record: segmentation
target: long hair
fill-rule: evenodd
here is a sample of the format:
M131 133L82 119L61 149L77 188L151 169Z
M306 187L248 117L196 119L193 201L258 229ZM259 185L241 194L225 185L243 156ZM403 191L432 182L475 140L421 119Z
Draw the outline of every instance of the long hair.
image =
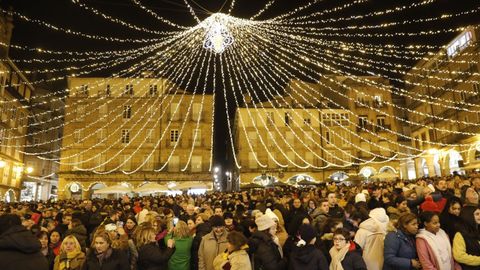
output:
M143 224L138 225L134 232L133 236L134 242L137 248L138 249L143 246L147 244L151 243L151 241L152 237L156 235L156 233L154 229L150 224L146 223L141 223Z
M191 233L189 229L187 224L183 221L178 221L178 222L175 227L174 232L174 236L180 238L187 238L191 236Z
M60 247L60 253L66 253L65 247L65 243L68 241L72 241L74 244L76 253L81 251L81 247L78 241L75 236L71 235L69 235L64 238Z

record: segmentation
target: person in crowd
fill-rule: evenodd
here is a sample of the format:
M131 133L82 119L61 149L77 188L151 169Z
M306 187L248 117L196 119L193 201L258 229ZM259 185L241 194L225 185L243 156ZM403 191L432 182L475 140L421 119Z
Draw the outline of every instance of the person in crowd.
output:
M129 239L132 239L133 235L133 233L137 225L137 222L134 216L128 216L125 223L124 228L124 230L127 235Z
M198 270L213 270L213 262L216 256L217 256L225 250L227 249L227 243L228 245L227 237L228 233L225 227L225 222L222 216L218 215L220 213L216 213L211 217L209 222L212 228L211 232L202 237L200 244L198 248Z
M49 269L52 270L54 265L55 255L52 248L50 248L49 244L49 240L48 233L44 231L41 231L36 234L37 239L40 241L41 245L41 252L45 257L48 261Z
M21 219L16 214L4 214L0 216L0 265L2 270L22 270L26 269L47 270L49 267L47 260L42 252L41 253L42 246L39 240L29 231L21 225Z
M82 251L86 251L86 245L88 236L87 235L87 230L84 225L83 225L79 219L72 219L72 220L68 225L68 229L65 233L66 236L71 235L75 236L75 237L78 241L80 244Z
M420 269L421 265L418 259L415 242L415 237L418 231L418 225L417 216L412 213L407 213L399 217L397 225L397 231L390 232L386 235L384 243L384 263L383 270L401 270Z
M207 219L205 223L202 219L202 223L196 223L195 231L195 235L193 238L191 252L191 256L192 260L191 261L192 269L197 270L198 268L198 251L203 237L212 231L211 225L210 224ZM202 215L201 213L199 216ZM197 219L198 221L198 216Z
M305 209L303 208L301 200L298 198L294 198L296 199L293 199L292 207L288 215L288 217L286 221L287 227L287 233L291 236L295 236L299 226L301 225L304 218L308 216L308 215Z
M351 237L350 232L342 228L335 231L333 239L334 243L333 247L329 251L331 257L330 270L367 270L367 267L362 257L362 253L361 249L355 242L351 241Z
M455 268L450 241L447 234L440 227L440 218L437 212L426 211L421 213L419 217L420 221L419 227L421 228L416 236L416 241L417 253L423 270L454 270Z
M288 269L291 270L301 269L322 270L329 270L327 260L323 254L319 249L315 248L314 244L316 240L316 233L314 229L311 225L304 224L300 226L298 233L300 238L293 248L290 254Z
M344 218L344 214L345 215L344 211L338 204L337 198L337 194L334 192L329 192L327 196L329 207L329 211L328 213L330 217L340 219Z
M54 263L54 270L81 270L85 261L85 253L82 252L81 247L77 239L73 235L69 235L64 238L62 242L60 250L60 254L55 258Z
M453 242L453 255L456 262L458 262L463 270L469 270L480 269L480 206L467 206L462 209L460 216L462 221L458 227L458 232L455 234Z
M369 270L382 270L383 266L384 256L383 252L384 248L384 240L387 232L387 228L389 223L389 219L384 208L376 208L371 210L369 214L370 218L361 223L357 232L356 232L354 241L362 248L363 252L362 256Z
M310 215L312 218L312 225L316 230L317 234L320 234L322 229L324 226L329 216L328 211L329 213L329 204L327 199L321 199L319 203L319 207L316 208Z
M107 231L100 231L95 233L93 240L92 247L84 263L83 270L130 270L130 266L127 255L123 251L116 249L112 247L112 239Z
M315 244L315 246L321 250L327 259L328 263L332 262L331 261L330 253L329 252L334 243L333 242L333 232L340 228L343 228L343 224L342 220L338 219L329 218L325 224L324 228L322 230L322 234L318 235L320 236L317 240Z
M68 229L68 227L70 224L72 220L72 214L70 213L63 213L62 219L62 223L57 225L55 229L57 231L61 234L60 235L64 236L67 234L65 234Z
M395 207L391 206L387 208L387 212L390 218L396 220L402 215L410 212L410 208L408 206L407 199L403 196L398 196L398 197L394 199L394 203Z
M57 231L52 231L50 234L50 243L49 245L51 249L52 249L55 256L58 256L60 253L60 249L62 241L62 239L60 233Z
M468 186L464 186L463 188L462 186L461 196L461 200L462 200L464 205L466 205L475 206L479 204L479 195L476 190L472 187Z
M460 216L461 208L462 208L460 199L456 197L452 197L447 203L443 211L440 215L440 220L441 228L446 232L450 240L453 244L453 239L456 232L455 226L461 222Z
M369 201L368 200L368 205L367 203L369 209L381 208L385 208L385 206L383 200L382 188L379 186L373 186L371 190L372 194Z
M276 236L278 237L279 241L279 245L283 247L285 243L288 238L288 235L284 227L284 226L281 225L279 221L279 217L269 208L266 209L265 215L270 217L276 224L277 228Z
M278 237L276 237L276 224L270 217L263 215L254 220L257 225L258 231L252 234L249 242L250 252L252 256L255 270L261 269L268 270L285 270L287 266L286 260L283 256L283 251L279 244Z
M187 223L187 225L190 231L190 235L193 237L195 236L196 232L196 224L194 219L189 218L186 223Z
M193 238L187 224L184 221L180 220L175 226L173 230L173 234L170 234L165 237L165 244L168 245L168 240L173 239L175 240L175 250L173 254L170 258L168 262L168 270L190 270L191 258L191 250L192 246Z
M220 254L215 258L213 262L214 270L222 270L226 269L235 270L251 270L251 264L249 256L246 250L248 250L247 239L241 232L235 231L231 231L227 237L228 243L227 245L228 247L225 253Z
M156 232L150 224L144 223L139 225L135 233L135 244L138 250L138 256L137 261L138 269L154 270L167 269L168 267L168 261L173 254L175 250L174 248L175 242L172 238L167 241L167 246L165 249L161 249L156 239Z
M223 216L226 226L227 233L228 232L232 232L230 231L238 230L237 225L235 223L233 214L230 212L225 212Z
M313 199L309 199L307 203L307 212L310 216L317 207L317 204L315 200Z

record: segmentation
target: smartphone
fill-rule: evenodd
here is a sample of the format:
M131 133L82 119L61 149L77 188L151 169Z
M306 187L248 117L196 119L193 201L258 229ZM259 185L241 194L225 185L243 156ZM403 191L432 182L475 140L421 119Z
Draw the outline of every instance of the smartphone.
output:
M180 220L176 217L174 218L173 219L173 223L174 227L178 222Z

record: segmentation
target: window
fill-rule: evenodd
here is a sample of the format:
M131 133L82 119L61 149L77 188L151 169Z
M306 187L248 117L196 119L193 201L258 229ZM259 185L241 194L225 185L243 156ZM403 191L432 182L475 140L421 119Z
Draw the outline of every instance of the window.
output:
M385 127L386 123L385 122L385 116L377 116L377 126Z
M11 112L11 120L15 121L17 114L17 109L16 107L12 107Z
M170 120L175 121L179 120L179 111L177 111L178 103L172 103L170 106Z
M106 91L105 95L108 97L112 96L111 95L111 89L109 84L107 84L106 87Z
M196 121L199 120L201 113L201 104L197 103L194 103L193 105L192 116L192 120Z
M367 116L359 116L359 127L364 128L368 125L368 120Z
M130 141L130 130L127 129L123 129L121 135L121 142L125 144L125 143L129 143Z
M123 107L123 119L130 119L132 115L132 109L131 105L126 105L124 106Z
M82 138L82 135L81 130L76 130L78 131L74 131L74 142L76 143L80 143Z
M333 141L331 136L330 131L326 131L325 134L325 140L327 144L332 144Z
M154 142L154 129L149 129L147 130L146 139L146 143L149 143L150 144Z
M134 94L133 85L131 84L127 84L129 85L126 85L124 93L124 96L133 96Z
M105 143L105 141L103 141L105 137L106 131L105 129L98 129L97 132L97 143Z
M284 116L285 120L285 126L289 126L291 122L291 118L290 113L286 112L285 112Z
M88 96L89 94L88 85L81 85L80 88L77 93L78 93L79 96Z
M266 115L266 120L267 120L266 122L268 126L273 126L275 124L273 112L267 112Z
M84 120L85 112L85 105L78 105L76 115L76 120L78 121L82 121Z
M447 49L447 53L448 57L452 58L457 54L463 50L468 45L472 38L472 33L471 31L467 31L459 36L452 42L448 45Z
M154 97L155 95L156 97L158 93L157 86L158 85L149 85L149 96Z
M104 115L105 116L106 116L108 112L108 109L107 104L103 104L99 106L99 113L101 118L102 116L102 119L105 119Z
M202 141L201 134L201 129L194 129L192 135L192 141L195 137L195 133L196 134L196 138L194 142L194 146L201 146L201 139Z
M480 83L478 82L476 82L472 84L473 90L477 95L480 94Z
M191 171L194 172L201 172L202 170L202 156L192 156L191 167Z
M249 152L248 159L249 168L253 169L257 168L257 162L255 156L256 158L256 153L254 152Z
M4 144L3 143L6 136L6 129L2 128L0 128L0 143Z
M173 130L171 130L170 133L170 142L173 143L177 142L179 138L179 130L175 129Z
M378 107L382 107L383 105L383 99L381 95L375 95L374 98L374 106Z
M461 100L466 100L467 98L467 94L463 91L460 92Z
M304 125L311 125L311 119L309 118L304 118L304 122L303 120Z

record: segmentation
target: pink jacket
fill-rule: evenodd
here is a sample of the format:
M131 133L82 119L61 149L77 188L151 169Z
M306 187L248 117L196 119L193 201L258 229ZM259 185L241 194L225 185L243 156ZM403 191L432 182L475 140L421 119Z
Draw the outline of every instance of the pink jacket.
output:
M416 240L416 244L417 252L419 259L420 262L422 266L422 270L438 270L439 266L434 253L431 248L428 244L426 240L417 237ZM451 269L460 270L461 270L461 268L458 264L454 263L453 256L452 254L451 265Z

